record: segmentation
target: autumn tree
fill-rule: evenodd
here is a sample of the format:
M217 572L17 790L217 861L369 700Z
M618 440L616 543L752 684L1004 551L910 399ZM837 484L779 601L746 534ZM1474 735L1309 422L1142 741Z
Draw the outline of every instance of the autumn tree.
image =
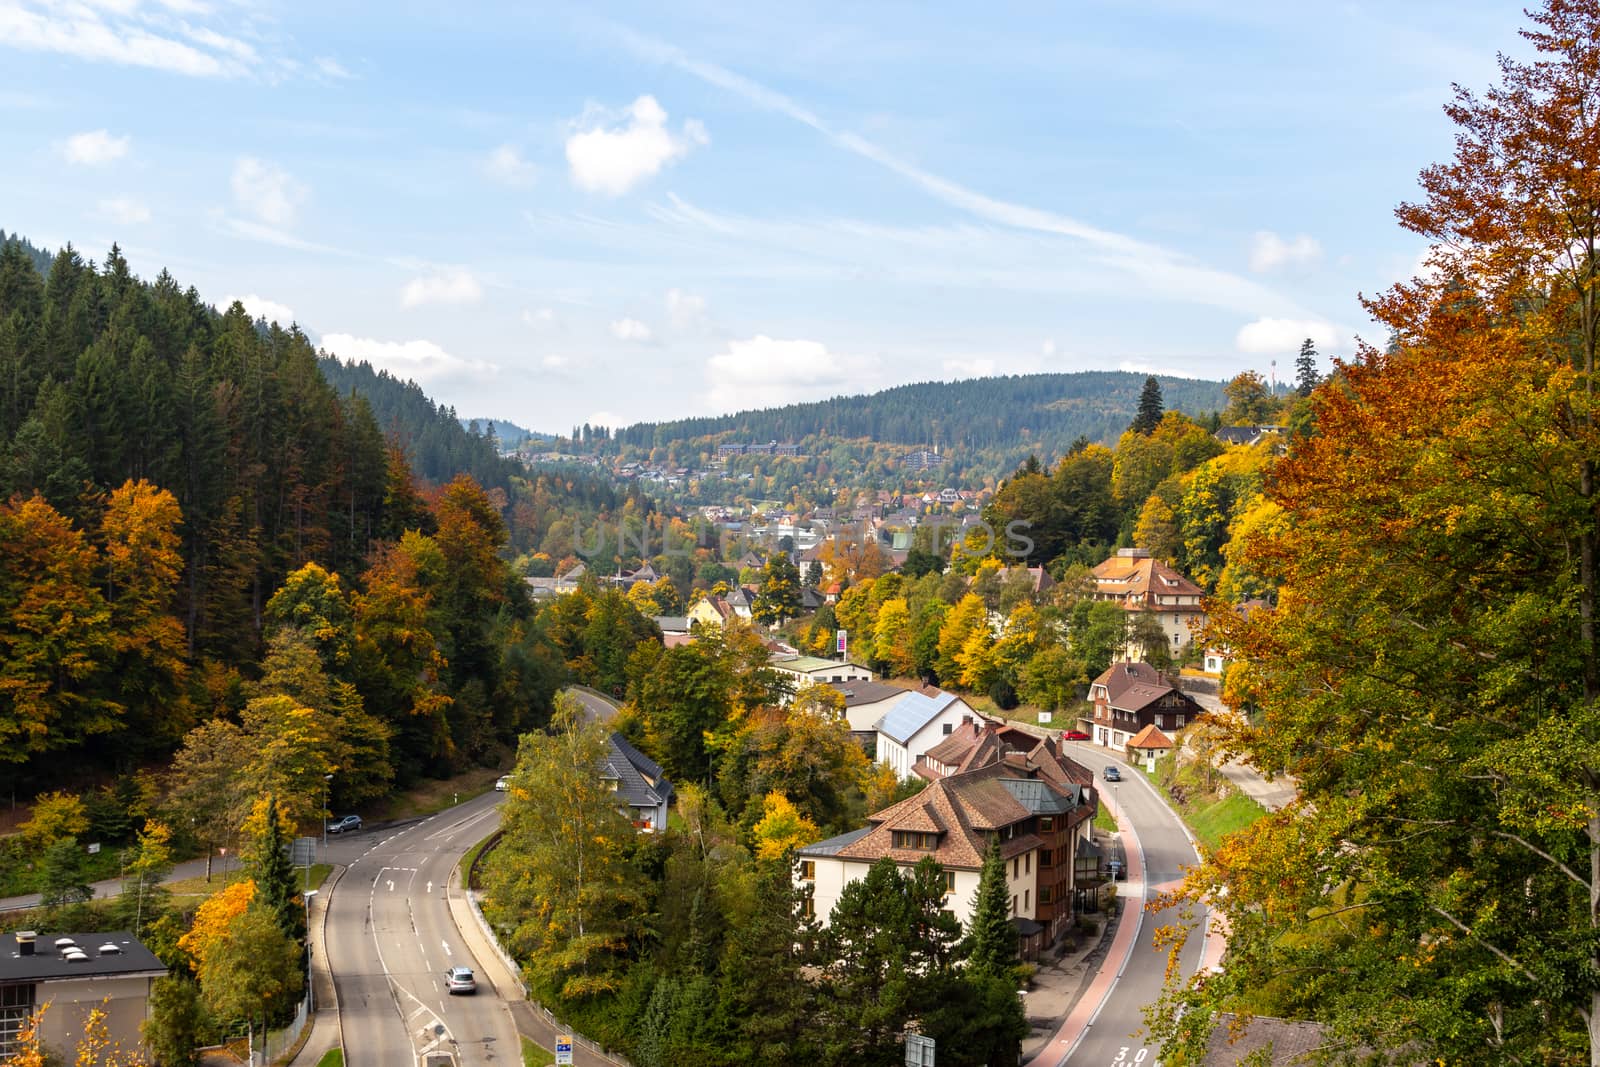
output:
M752 833L758 858L767 860L780 859L799 847L817 840L819 836L816 825L799 813L792 802L780 792L773 791L767 794L763 801L761 819L755 823Z
M800 614L800 577L797 569L786 553L778 552L769 557L763 567L760 588L752 609L754 620L766 625L779 624Z
M1422 172L1423 199L1398 210L1401 225L1433 242L1429 275L1400 284L1367 305L1395 340L1341 368L1340 387L1313 393L1317 429L1278 464L1268 492L1283 520L1259 525L1240 558L1280 588L1276 609L1222 618L1217 634L1238 656L1228 678L1229 702L1258 708L1259 722L1231 739L1265 770L1295 774L1304 800L1225 843L1190 883L1222 907L1230 924L1228 968L1190 989L1181 1019L1169 1000L1149 1016L1167 1048L1202 1048L1213 1011L1239 1003L1286 974L1302 974L1285 1007L1323 1023L1329 1049L1404 1049L1407 1058L1476 1063L1600 1061L1600 655L1595 636L1597 504L1594 388L1600 312L1595 306L1600 209L1600 5L1590 0L1549 0L1530 14L1533 62L1501 54L1499 82L1483 95L1461 88L1446 112L1458 127L1454 157ZM1317 922L1334 918L1346 936L1309 936Z
M1223 414L1224 421L1229 425L1258 425L1269 421L1272 399L1268 383L1258 372L1251 370L1239 373L1225 385L1224 390L1229 402Z
M501 843L487 860L488 914L507 934L507 945L524 961L533 987L544 995L576 1001L617 990L622 966L639 934L641 893L625 854L636 834L628 819L618 811L615 797L597 773L606 751L606 728L585 719L582 705L565 695L558 697L551 733L526 733L519 748L515 785L503 806Z

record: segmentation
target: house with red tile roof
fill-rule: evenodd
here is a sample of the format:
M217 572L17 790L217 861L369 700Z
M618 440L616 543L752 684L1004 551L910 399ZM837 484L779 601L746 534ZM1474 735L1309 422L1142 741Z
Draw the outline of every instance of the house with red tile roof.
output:
M1144 548L1123 548L1093 569L1095 600L1116 602L1129 612L1148 612L1157 620L1169 644L1168 651L1175 657L1191 642L1199 637L1206 623L1206 614L1202 605L1204 590L1165 563L1153 558ZM1125 650L1128 657L1143 659L1149 651L1136 646Z
M1052 739L1041 739L1030 753L1009 752L977 767L933 780L921 793L869 816L868 826L799 849L796 854L798 881L811 889L814 914L826 918L847 884L864 876L873 863L887 856L907 871L929 855L941 865L946 881L948 910L964 924L969 922L984 858L991 844L997 844L1006 866L1007 887L1021 952L1031 957L1065 931L1076 911L1074 874L1080 846L1087 842L1097 802L1092 773L1059 754Z
M1153 723L1147 725L1127 743L1126 752L1130 761L1144 765L1147 770L1153 770L1157 760L1171 751L1174 746L1172 739Z
M1091 683L1089 696L1093 706L1091 723L1094 742L1107 747L1124 748L1148 725L1163 731L1181 729L1204 713L1201 706L1147 662L1115 662Z

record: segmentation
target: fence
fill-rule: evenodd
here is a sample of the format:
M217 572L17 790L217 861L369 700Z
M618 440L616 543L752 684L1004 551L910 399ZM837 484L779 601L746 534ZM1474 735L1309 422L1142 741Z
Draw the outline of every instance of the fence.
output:
M267 1067L281 1058L299 1041L308 1019L308 998L301 998L294 1019L283 1029L267 1032L263 1038L255 1042L251 1052L251 1064L255 1067Z

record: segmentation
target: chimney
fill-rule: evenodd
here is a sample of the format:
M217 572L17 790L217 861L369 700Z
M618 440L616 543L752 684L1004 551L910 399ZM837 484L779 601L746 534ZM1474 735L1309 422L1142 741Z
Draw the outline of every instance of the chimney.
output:
M961 721L963 725L968 725L973 722L972 715L964 714Z
M37 936L35 931L19 931L14 934L18 947L20 956L28 957L35 955L35 940Z

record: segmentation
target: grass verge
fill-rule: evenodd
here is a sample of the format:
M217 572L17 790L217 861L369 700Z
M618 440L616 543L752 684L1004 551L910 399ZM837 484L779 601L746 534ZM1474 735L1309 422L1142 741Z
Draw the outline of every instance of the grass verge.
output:
M521 1038L522 1050L522 1060L524 1067L547 1067L554 1064L554 1057L552 1053L546 1050L525 1036Z
M1175 754L1162 759L1151 779L1165 795L1207 853L1215 851L1227 835L1250 825L1267 814L1266 810L1252 798L1231 789L1221 774L1207 762L1197 759L1181 763Z
M343 1067L344 1061L341 1049L335 1048L327 1051L318 1062L317 1067Z
M448 779L423 781L413 788L374 809L368 821L379 822L426 816L446 809L489 790L504 771L491 768L474 768Z
M210 883L202 876L165 883L165 887L172 895L176 903L197 902L206 898L235 882L248 878L248 873L239 867L231 867L225 874L220 869L214 872ZM309 888L319 888L333 867L327 864L315 864L310 867ZM295 868L295 880L297 888L306 888L306 868Z
M493 834L476 843L463 857L460 867L464 879L470 879L473 868L478 858L490 841ZM475 884L468 888L478 888Z

